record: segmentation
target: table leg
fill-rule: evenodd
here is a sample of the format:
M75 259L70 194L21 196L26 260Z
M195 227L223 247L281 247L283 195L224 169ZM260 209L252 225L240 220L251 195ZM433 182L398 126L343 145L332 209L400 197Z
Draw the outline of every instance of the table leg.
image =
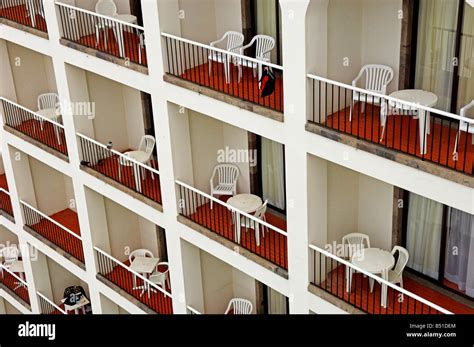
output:
M381 290L381 306L385 308L387 307L387 285L384 283L382 283ZM385 269L382 273L382 278L385 280L387 280L388 271L386 270Z
M420 110L419 113L419 126L420 148L420 154L426 154L427 135L429 131L429 124L430 118L427 114L425 110Z
M142 192L141 183L141 168L137 165L134 163L132 163L133 167L134 177L137 191L141 193Z

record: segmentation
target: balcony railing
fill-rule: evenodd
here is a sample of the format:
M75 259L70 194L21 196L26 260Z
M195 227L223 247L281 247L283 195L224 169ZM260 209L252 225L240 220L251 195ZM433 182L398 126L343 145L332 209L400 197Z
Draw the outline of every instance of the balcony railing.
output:
M103 175L141 195L161 204L161 196L159 171L147 165L141 163L131 158L125 154L119 152L81 134L77 134L80 145L82 164L83 165Z
M474 163L474 147L471 134L474 126L474 120L440 110L401 100L313 75L308 75L312 88L312 100L311 113L308 120L313 123L384 147L393 150L455 170L472 176ZM459 133L460 126L466 127Z
M389 282L376 275L365 271L355 266L351 263L334 255L333 254L314 245L310 245L310 282L317 287L345 302L366 313L373 314L453 314L447 310L419 296ZM354 272L353 273L351 284L347 281L346 275L351 268ZM381 286L374 286L371 292L369 279L377 283L381 283Z
M187 314L194 315L201 315L201 311L200 313L199 311L195 309L191 306L188 305L187 308Z
M10 193L4 189L0 187L0 210L8 215L13 218L13 210L11 202Z
M67 149L66 145L63 125L47 118L24 107L2 97L0 98L3 110L3 114L5 125L35 140L60 153L67 156Z
M172 314L173 312L171 293L163 289L140 274L132 270L126 265L100 249L94 246L95 255L98 266L98 271L100 275L123 290L127 293L159 314Z
M81 236L66 228L50 217L23 201L20 202L25 220L25 224L34 231L48 240L84 264L84 256Z
M58 315L62 314L66 315L67 314L65 310L64 310L46 297L42 294L38 292L37 291L37 296L41 314L52 315Z
M15 273L6 268L4 265L0 264L0 282L8 289L14 293L27 304L30 304L30 302L27 283Z
M253 58L189 40L169 34L162 33L166 67L166 73L187 81L197 84L239 99L248 102L279 112L283 112L283 70L281 66L259 60ZM266 69L271 70L275 76L275 89L269 96L262 96L262 85L260 81L260 72ZM209 57L213 58L211 63ZM216 61L228 63L223 64Z
M59 2L56 2L60 20L59 24L62 38L68 41L109 54L109 55L123 59L127 62L138 64L143 66L147 66L147 62L144 31L143 27L115 18L105 16L83 9Z
M243 212L222 201L180 181L176 181L176 186L178 198L179 214L205 228L238 245L284 269L288 269L287 258L287 236L286 232L272 225L249 214ZM214 207L209 206L212 200Z
M30 27L47 33L47 29L42 0L2 0L0 3L0 18L4 18L22 25Z

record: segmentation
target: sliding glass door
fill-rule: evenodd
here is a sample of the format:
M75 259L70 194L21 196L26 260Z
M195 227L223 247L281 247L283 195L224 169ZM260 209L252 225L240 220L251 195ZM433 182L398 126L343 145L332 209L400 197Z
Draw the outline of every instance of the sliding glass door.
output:
M437 108L455 113L459 113L460 108L474 99L474 46L473 42L474 32L474 9L464 0L420 0L418 10L417 32L416 41L417 42L414 87L435 93L438 97Z
M455 290L469 297L474 298L474 216L418 195L409 192L405 244L409 254L409 259L407 267L433 280L442 286Z

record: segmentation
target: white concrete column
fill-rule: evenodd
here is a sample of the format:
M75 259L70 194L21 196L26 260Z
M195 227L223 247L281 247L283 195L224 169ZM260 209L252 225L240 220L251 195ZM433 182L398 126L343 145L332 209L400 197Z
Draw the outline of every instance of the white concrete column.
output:
M307 157L305 152L301 150L301 139L298 135L304 128L306 121L306 76L305 29L305 15L310 0L280 0L282 19L282 36L284 79L284 120L287 127L285 144L287 204L287 227L289 231L288 236L288 267L290 290L290 313L308 314L307 294L308 278L308 235L307 231L308 217L307 207L308 203L307 164Z
M186 313L185 292L182 257L181 241L176 229L172 227L177 223L176 218L178 214L174 181L175 177L173 168L169 113L164 93L165 87L163 79L163 62L160 31L156 29L160 27L158 12L158 2L150 0L142 0L142 6L143 20L146 36L148 56L156 57L149 60L149 78L154 82L150 87L151 94L160 171L160 177L163 209L165 213L161 226L165 228L170 269L170 278L173 295L173 313Z

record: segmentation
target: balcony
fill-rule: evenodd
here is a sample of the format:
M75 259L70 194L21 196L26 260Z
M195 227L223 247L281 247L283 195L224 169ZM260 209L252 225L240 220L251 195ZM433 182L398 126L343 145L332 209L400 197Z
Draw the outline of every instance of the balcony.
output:
M281 66L266 62L211 46L168 34L162 33L165 67L166 74L164 77L165 81L196 91L200 93L274 119L283 122L283 70ZM270 69L275 74L275 88L270 94L266 95L260 82L260 71ZM229 61L228 65L216 61ZM214 61L210 62L208 57L215 57Z
M271 263L270 267L276 272L280 272L284 275L288 267L286 221L268 211L265 215L266 222L233 207L225 202L180 181L176 181L178 203L180 207L179 212L183 222L190 221L193 228L204 229L229 241L233 244L232 248L242 254L254 260L261 258ZM257 232L261 235L257 241ZM214 203L211 209L211 202ZM256 259L253 255L258 255Z
M8 190L8 186L6 178L6 176L3 172L3 174L0 174L0 211L3 215L12 220L13 220L13 210L11 202L10 194Z
M131 22L136 22L136 18L129 14L120 14L113 18L101 15L97 13L84 9L59 2L55 2L59 18L59 22L61 37L61 43L67 46L97 57L143 73L147 73L147 60L144 28Z
M20 277L25 275L23 271L23 273L10 271L8 268L1 264L0 265L0 270L1 274L0 280L0 284L2 284L5 290L12 294L20 300L18 301L25 303L29 308L30 302L28 290L28 286L24 278Z
M362 149L395 161L463 183L468 183L473 174L474 162L474 149L472 132L474 120L435 109L404 101L313 75L307 75L311 86L312 104L307 126L307 130ZM353 103L351 116L351 100L356 96ZM452 173L460 173L469 177L456 175Z
M1 97L0 99L3 110L3 116L6 130L24 139L37 145L52 154L66 160L68 155L63 125L57 122L47 118L18 104Z
M23 201L20 201L24 217L25 225L25 230L36 236L40 236L48 241L79 261L80 263L84 264L84 254L77 213L69 209L62 210L49 216L45 214Z
M9 0L3 0L0 6L0 19L2 24L6 24L14 27L37 35L42 37L47 38L47 27L44 16L44 12L42 0L29 0L25 1Z
M161 200L160 179L158 170L146 164L140 162L123 153L119 152L81 134L77 134L81 152L81 168L97 177L101 177L107 182L120 189L128 192L139 197L144 197L158 204L158 208L161 209ZM157 167L158 163L153 159L150 159L149 164Z
M323 297L320 291L311 288L316 288L344 303L354 307L359 311L370 314L474 314L474 309L457 302L450 297L441 294L406 277L404 279L404 289L386 281L379 276L374 275L355 266L350 262L338 257L333 254L314 245L310 245L311 272L310 290ZM350 268L357 272L353 274L352 284L349 288L346 279L346 272ZM369 278L374 281L374 290L370 290ZM387 285L386 295L383 293L383 288L379 283ZM384 306L382 298L384 294L388 300Z
M152 282L141 274L132 270L129 262L121 262L100 249L94 246L94 251L98 266L98 278L110 283L117 289L122 291L148 307L154 312L160 314L172 314L173 312L171 289L168 284L164 288ZM138 290L139 288L144 290Z

